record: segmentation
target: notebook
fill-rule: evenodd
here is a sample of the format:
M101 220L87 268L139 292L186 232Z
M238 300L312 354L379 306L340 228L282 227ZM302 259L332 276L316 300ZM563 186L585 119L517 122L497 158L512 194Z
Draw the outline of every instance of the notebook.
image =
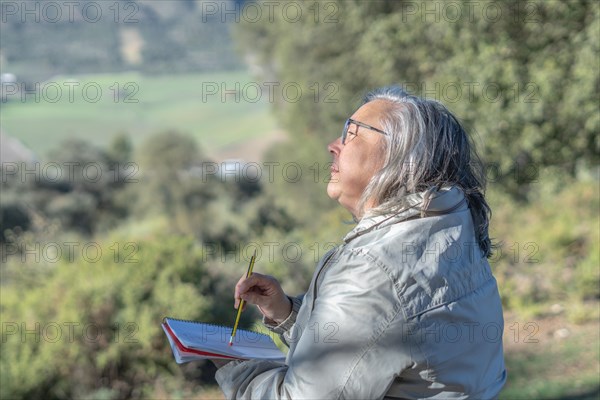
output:
M279 350L269 335L242 329L237 330L233 345L229 347L229 339L233 328L218 325L168 318L164 318L162 325L169 342L176 361L179 364L202 359L239 359L243 360L256 359L279 361L284 362L285 354Z

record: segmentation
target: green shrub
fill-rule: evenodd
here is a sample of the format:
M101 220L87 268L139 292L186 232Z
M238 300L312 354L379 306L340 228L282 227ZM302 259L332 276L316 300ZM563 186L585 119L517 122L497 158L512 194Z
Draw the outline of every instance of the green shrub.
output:
M2 288L2 306L1 398L82 398L88 396L107 398L141 397L135 389L151 384L159 375L181 380L182 372L175 364L160 324L163 317L168 316L189 319L215 320L212 310L211 281L205 271L202 252L190 238L158 236L135 242L107 242L98 243L103 252L102 257L96 262L87 262L82 258L58 264L47 279L37 284L15 284ZM27 273L35 272L35 266L31 266Z
M598 300L599 294L600 237L598 213L599 203L598 194L594 184L558 176L550 171L542 171L539 182L535 186L532 195L535 200L530 203L514 202L498 188L492 187L489 197L493 213L491 225L491 235L500 245L492 259L492 267L497 278L505 307L529 314L543 314L544 305L569 301Z

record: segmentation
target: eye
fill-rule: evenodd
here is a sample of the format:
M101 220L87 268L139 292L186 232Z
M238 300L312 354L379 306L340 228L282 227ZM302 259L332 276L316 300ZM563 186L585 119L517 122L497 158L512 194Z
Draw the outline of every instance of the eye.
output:
M359 130L355 128L353 132L351 128L349 128L347 134L348 137L353 137L357 136L357 130Z

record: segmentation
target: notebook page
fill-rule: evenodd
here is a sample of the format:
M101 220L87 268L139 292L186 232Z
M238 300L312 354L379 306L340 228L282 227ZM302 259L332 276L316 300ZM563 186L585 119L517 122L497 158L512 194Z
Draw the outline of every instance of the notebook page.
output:
M225 356L217 354L202 351L194 349L185 348L181 348L177 341L178 339L173 338L172 334L170 331L170 327L163 323L161 325L166 335L177 363L180 364L191 361L202 359L222 359L231 360L232 358Z
M236 357L254 359L274 359L281 360L286 357L277 347L268 335L241 329L237 330L233 346L229 346L229 340L232 328L216 325L197 322L184 321L170 318L166 318L165 321L183 345L190 348L222 354Z

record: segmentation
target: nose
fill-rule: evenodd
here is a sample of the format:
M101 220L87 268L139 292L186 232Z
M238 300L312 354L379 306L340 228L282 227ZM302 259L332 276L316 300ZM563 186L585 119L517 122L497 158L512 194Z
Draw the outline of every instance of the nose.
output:
M341 138L339 136L337 139L328 144L327 148L330 153L335 156L339 155L342 146L341 142Z

